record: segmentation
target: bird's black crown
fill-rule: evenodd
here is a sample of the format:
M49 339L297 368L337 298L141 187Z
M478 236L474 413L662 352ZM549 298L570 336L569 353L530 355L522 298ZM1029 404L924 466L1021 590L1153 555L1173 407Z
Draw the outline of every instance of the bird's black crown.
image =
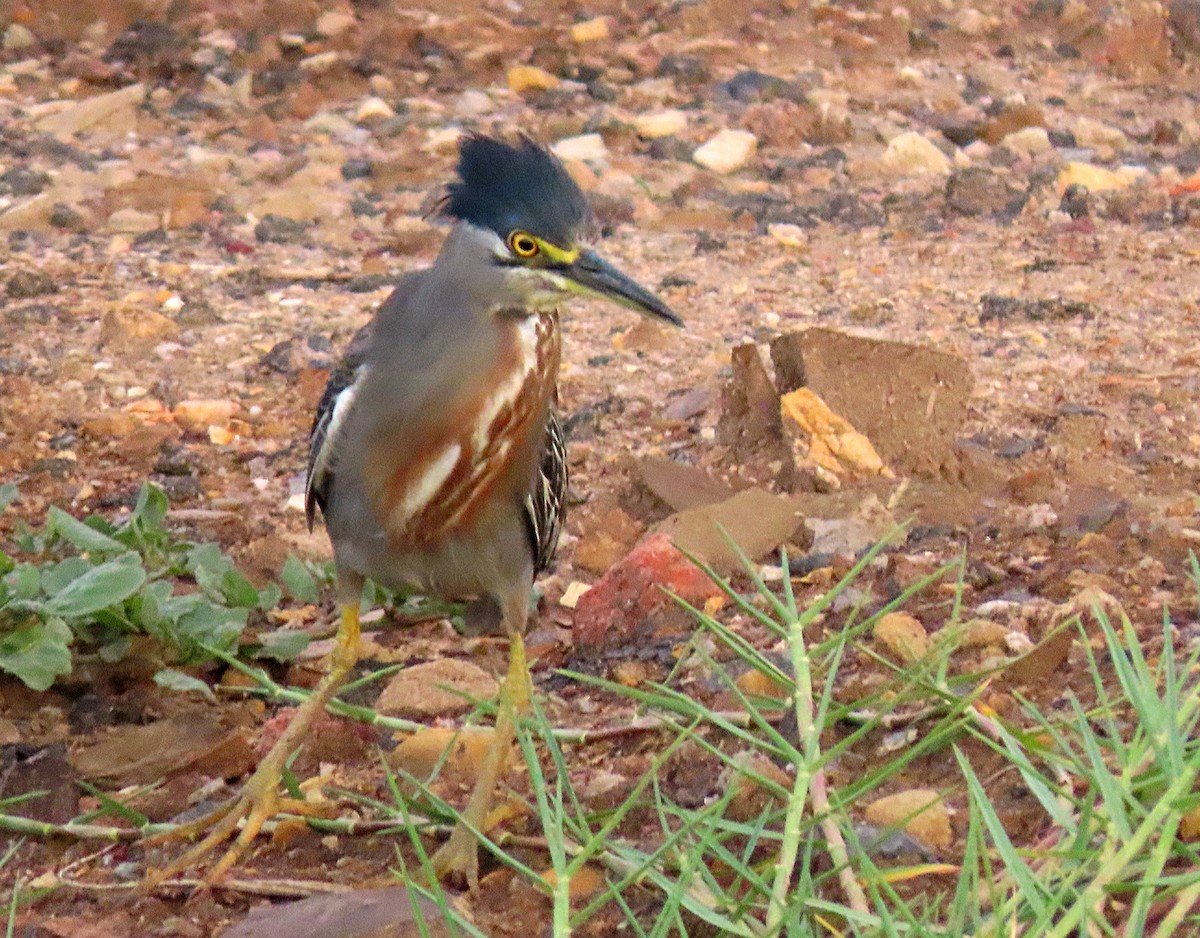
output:
M514 229L522 229L562 247L571 247L579 230L590 219L590 210L585 197L559 160L545 148L523 135L515 146L483 135L468 135L460 144L458 179L447 187L447 194L440 207L442 214L495 232L505 239Z

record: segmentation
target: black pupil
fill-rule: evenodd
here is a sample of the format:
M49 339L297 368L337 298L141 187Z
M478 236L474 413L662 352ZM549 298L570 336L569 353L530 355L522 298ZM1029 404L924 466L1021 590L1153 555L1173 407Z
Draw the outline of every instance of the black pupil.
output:
M515 242L516 249L519 253L526 254L533 253L536 247L532 239L525 237L518 237Z

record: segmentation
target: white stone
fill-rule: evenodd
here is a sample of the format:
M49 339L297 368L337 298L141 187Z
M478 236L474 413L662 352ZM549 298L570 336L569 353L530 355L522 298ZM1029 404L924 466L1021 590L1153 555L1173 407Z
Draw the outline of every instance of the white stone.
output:
M559 601L559 605L569 609L575 609L579 600L585 593L591 590L592 586L588 584L578 581L572 581L564 592Z
M669 109L636 116L634 123L635 129L640 138L653 139L677 134L683 132L687 128L688 119L685 113L676 109Z
M119 136L136 129L136 108L145 99L146 89L144 84L138 83L115 91L74 102L64 109L35 120L35 126L42 132L62 137L85 131L94 133L99 132L114 136Z
M395 110L380 97L373 96L364 100L359 106L356 112L355 121L359 123L369 124L389 119L395 116Z
M750 131L726 129L721 131L694 151L692 158L694 162L711 171L723 174L730 173L744 166L755 152L757 145L757 138Z
M299 68L305 71L316 73L327 71L333 68L341 60L338 51L327 51L306 57L299 62Z
M37 40L34 34L24 25L17 23L11 23L4 32L2 45L5 51L11 51L25 49L36 45Z
M768 226L768 234L778 242L786 247L801 248L807 247L807 235L800 226L789 223L775 223Z
M551 149L557 157L565 161L602 161L608 158L609 152L601 136L597 132L563 139L552 145Z
M980 35L991 27L990 18L974 8L967 8L960 11L954 21L955 27L965 35L974 36Z
M1046 129L1039 126L1032 126L1018 130L1006 135L1001 142L1004 147L1015 153L1031 156L1052 151L1053 147Z
M334 38L344 33L356 25L356 19L353 14L338 10L330 10L321 14L316 21L315 28L317 34L326 38Z
M882 162L886 168L907 175L924 175L928 174L949 175L952 165L951 160L930 140L918 132L910 131L898 135L890 141L883 155Z
M455 114L466 117L480 117L490 112L494 106L490 97L483 91L476 89L468 89L461 94L454 105Z
M1073 130L1077 145L1082 148L1103 147L1111 147L1115 149L1122 149L1126 146L1128 141L1125 133L1119 129L1087 117L1081 116L1076 120Z

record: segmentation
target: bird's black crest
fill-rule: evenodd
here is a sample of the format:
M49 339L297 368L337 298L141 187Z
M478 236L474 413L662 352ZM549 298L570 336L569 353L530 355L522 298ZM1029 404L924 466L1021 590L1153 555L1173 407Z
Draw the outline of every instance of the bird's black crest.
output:
M522 229L564 248L572 245L579 230L591 217L585 197L559 160L546 149L524 136L514 145L482 135L470 135L461 140L457 181L447 186L447 194L440 207L441 214L493 231L505 238L513 229Z

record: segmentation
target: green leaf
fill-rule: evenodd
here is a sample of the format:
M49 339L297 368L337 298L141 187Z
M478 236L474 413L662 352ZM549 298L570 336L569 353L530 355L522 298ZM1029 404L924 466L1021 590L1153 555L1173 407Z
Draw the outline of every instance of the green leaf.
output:
M318 592L317 583L303 562L293 555L289 555L283 565L280 577L282 585L289 596L299 602L306 603L315 603L318 599Z
M207 645L226 651L233 648L245 628L248 614L248 609L233 609L211 603L198 596L199 601L177 620L177 632L181 650L189 657L196 657L196 645Z
M200 679L181 671L169 668L158 671L154 676L153 681L160 686L179 692L196 692L210 700L215 700L215 695L207 683Z
M47 610L64 618L83 617L110 606L123 602L137 591L146 580L146 572L140 565L122 561L110 561L91 569L48 600L46 604Z
M21 600L34 600L41 594L41 574L38 567L28 563L19 563L4 578L5 585L9 588L12 599Z
M256 652L255 657L261 658L266 657L285 662L293 659L309 645L311 639L307 632L281 629L260 634L258 637L262 644L261 648Z
M97 653L101 660L107 663L113 663L121 661L129 652L132 647L132 638L128 635L119 635L97 649Z
M16 562L4 551L0 550L0 576L6 575L15 568Z
M222 576L220 580L221 591L224 597L231 605L249 608L256 607L260 601L258 591L250 581L239 571L231 567Z
M41 588L48 596L52 596L60 592L72 582L84 575L93 565L81 556L71 556L55 564L43 567L41 571Z
M158 486L151 483L145 483L141 489L131 519L140 522L146 531L155 531L161 529L169 508L168 500L164 491Z
M258 609L265 611L269 611L278 607L284 593L276 583L269 583L258 592Z
M47 515L46 532L56 534L82 551L108 553L117 553L125 551L126 547L113 538L91 526L82 522L55 506L51 506Z
M35 624L10 633L0 638L0 669L13 674L35 691L44 691L53 684L57 676L71 673L71 653L68 646L70 632L65 639L57 622Z
M194 576L201 571L213 574L222 574L232 566L232 562L221 550L219 545L212 543L196 544L188 550L186 563L188 571Z
M0 486L0 512L3 512L11 503L17 499L19 495L19 491L17 487L14 483L6 483Z

